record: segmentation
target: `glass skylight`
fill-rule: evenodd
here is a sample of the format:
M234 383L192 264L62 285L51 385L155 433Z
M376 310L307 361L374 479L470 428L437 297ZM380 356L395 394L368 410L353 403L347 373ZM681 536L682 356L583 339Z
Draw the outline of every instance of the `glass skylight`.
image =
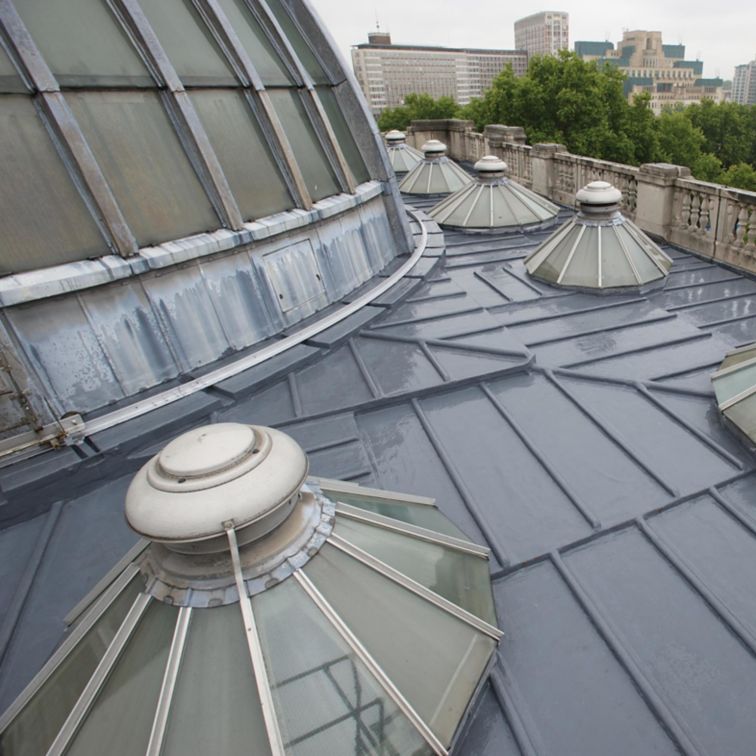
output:
M496 229L518 229L539 228L554 224L559 207L506 177L507 166L505 162L494 156L485 156L474 165L478 175L477 181L468 184L436 205L428 214L443 227L482 231Z
M422 145L423 160L419 163L404 177L399 186L400 191L407 194L428 195L448 194L454 192L473 181L472 177L446 155L446 145L436 140L431 140Z
M672 265L671 259L642 231L618 211L622 193L606 182L596 180L577 193L580 211L537 248L525 261L526 268L533 277L557 286L598 291L648 288L651 284L662 285Z
M719 368L712 376L712 382L720 412L737 430L750 447L756 446L756 343L729 352Z
M406 144L404 132L396 130L392 130L386 133L385 137L389 159L395 174L406 174L422 161L423 155L420 151Z
M446 754L500 640L492 599L487 550L469 541L426 499L313 478L301 486L308 462L298 446L284 434L256 426L221 424L188 432L170 444L138 473L127 495L127 520L152 540L97 597L64 644L0 721L0 751L4 754L100 754L104 742L113 754Z

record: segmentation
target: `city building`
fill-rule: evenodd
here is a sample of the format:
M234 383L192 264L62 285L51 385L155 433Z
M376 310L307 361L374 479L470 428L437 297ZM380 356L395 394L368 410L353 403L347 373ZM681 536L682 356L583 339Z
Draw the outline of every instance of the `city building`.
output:
M560 50L569 48L569 16L567 12L551 11L543 11L518 20L514 23L515 44L516 48L527 52L529 56L538 55L554 55Z
M736 66L732 86L732 91L731 98L733 102L745 105L756 105L756 60L749 63Z
M424 93L435 97L448 96L464 106L474 97L480 97L491 85L494 79L507 65L511 65L516 75L523 75L527 69L528 56L523 50L496 50L391 44L390 34L383 32L373 32L368 35L369 42L352 47L352 61L355 75L373 113L377 115L384 109L401 105L408 94Z
M596 60L617 66L626 75L625 92L630 101L636 93L647 92L651 98L651 107L657 115L665 106L695 104L706 98L719 102L725 99L723 79L715 78L703 78L703 61L685 59L685 46L681 44L663 44L661 31L624 31L622 40L616 45L607 41L575 41L574 51L584 60Z

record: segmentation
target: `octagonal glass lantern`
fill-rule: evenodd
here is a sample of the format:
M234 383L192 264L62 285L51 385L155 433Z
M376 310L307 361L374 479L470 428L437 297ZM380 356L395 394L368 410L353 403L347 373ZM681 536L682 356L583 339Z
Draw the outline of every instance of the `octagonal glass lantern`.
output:
M126 496L126 520L145 538L84 603L68 638L0 721L0 749L3 754L98 754L151 754L219 753L224 754L448 754L466 712L484 678L502 633L497 629L488 566L488 550L468 541L429 499L307 477L308 462L299 445L283 433L266 427L224 423L189 431L169 444L137 473Z

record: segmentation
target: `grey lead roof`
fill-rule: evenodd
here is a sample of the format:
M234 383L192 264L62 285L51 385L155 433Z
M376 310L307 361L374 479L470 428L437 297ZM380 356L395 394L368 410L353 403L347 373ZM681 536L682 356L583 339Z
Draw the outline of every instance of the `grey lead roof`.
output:
M123 498L133 472L169 438L202 422L227 420L274 425L293 435L310 455L312 474L435 497L440 507L470 538L490 546L498 617L504 633L497 661L458 750L466 754L753 754L756 732L752 701L756 685L756 461L719 423L709 377L732 347L756 340L755 281L667 246L674 265L664 288L647 296L595 296L556 289L527 278L522 260L548 233L470 236L432 231L426 255L407 279L346 321L279 357L216 386L89 439L82 446L51 452L0 471L4 528L0 533L0 708L5 708L62 639L64 616L136 540L123 519Z

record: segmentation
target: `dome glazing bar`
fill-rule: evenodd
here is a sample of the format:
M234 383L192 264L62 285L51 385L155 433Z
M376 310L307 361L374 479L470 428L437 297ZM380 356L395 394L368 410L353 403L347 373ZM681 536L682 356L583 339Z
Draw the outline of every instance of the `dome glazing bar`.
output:
M467 624L498 642L503 636L502 631L416 581L360 548L338 534L332 533L328 540L331 545L406 589Z
M228 527L226 531L230 547L231 556L236 584L247 643L254 673L269 745L273 756L285 756L283 741L275 708L266 666L261 647L259 635L250 599L244 581L236 535L234 527ZM296 571L295 576L300 573Z
M24 79L30 79L32 86L39 92L39 101L45 124L55 134L57 143L66 151L63 158L67 168L75 177L75 181L100 230L104 235L107 246L117 254L129 256L137 253L138 247L136 239L128 226L114 195L84 136L71 110L60 91L59 85L19 15L10 0L0 0L0 23L13 47L13 51L23 67Z
M459 539L407 523L398 524L397 520L351 506L342 502L337 501L336 511L343 516L353 520L365 522L382 528L386 530L397 532L413 538L446 547L484 559L488 559L490 554L489 549L465 540Z
M585 231L586 226L581 226L579 232L575 241L561 270L560 274L556 282L561 284L561 283L570 265Z
M756 394L756 385L754 385L734 396L726 401L719 404L720 411L724 411L732 407L742 401Z
M145 756L160 756L167 727L170 709L178 677L193 609L189 607L181 607L178 616L158 700L158 704Z
M96 601L40 670L16 699L0 718L0 732L4 731L13 720L42 687L61 663L75 648L97 622L118 598L128 585L139 573L139 569L133 564L129 564Z
M49 749L46 756L60 756L64 754L96 699L110 672L118 660L152 600L151 596L144 594L139 594L77 701Z
M383 669L349 628L336 611L304 572L298 569L293 575L295 579L341 637L345 641L415 728L437 756L447 756L448 751L426 723L402 694Z
M307 209L312 208L313 202L289 141L260 76L231 24L217 0L196 0L195 4L224 51L230 51L231 55L227 56L233 67L241 76L242 81L251 85L254 95L247 89L244 93L254 112L261 115L260 122L264 132L274 146L273 154L283 171L284 178L298 206Z
M202 181L223 224L235 230L241 230L244 223L241 212L214 149L191 101L177 73L143 11L134 0L114 0L112 4L118 12L136 44L137 49L159 83L164 83L168 94L166 100L170 107L173 121L182 141L190 147L186 152Z

